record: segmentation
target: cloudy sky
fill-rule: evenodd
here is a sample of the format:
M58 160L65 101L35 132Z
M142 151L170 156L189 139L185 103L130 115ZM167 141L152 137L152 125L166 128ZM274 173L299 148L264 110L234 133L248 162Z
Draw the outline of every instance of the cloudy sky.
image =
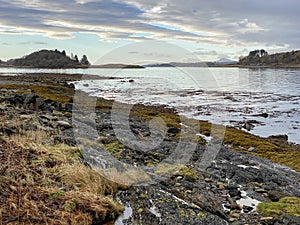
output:
M68 55L72 52L80 55L87 54L91 62L95 62L101 57L111 51L127 44L152 40L165 41L185 49L197 56L201 60L216 60L223 57L235 59L253 49L263 48L272 53L300 48L300 2L296 0L272 0L266 1L254 0L148 0L17 0L0 0L0 59L5 60L22 56L36 50L43 49L65 49ZM181 61L189 61L188 55L183 57Z

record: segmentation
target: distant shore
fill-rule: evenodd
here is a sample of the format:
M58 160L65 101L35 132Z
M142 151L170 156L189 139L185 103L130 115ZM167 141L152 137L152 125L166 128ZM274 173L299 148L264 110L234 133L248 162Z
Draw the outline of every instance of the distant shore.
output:
M0 64L0 68L6 68L27 69L86 69L90 68L109 69L140 69L151 68L155 68L182 67L192 67L190 68L199 67L224 68L239 68L260 69L280 69L289 68L293 69L294 68L296 69L300 68L300 65L280 65L260 66L250 65L230 64L215 65L199 66L182 66L184 65L178 66L167 65L161 66L146 66L136 65L116 64L92 65L90 66L83 65L70 67L58 68L37 67L29 66L19 66Z

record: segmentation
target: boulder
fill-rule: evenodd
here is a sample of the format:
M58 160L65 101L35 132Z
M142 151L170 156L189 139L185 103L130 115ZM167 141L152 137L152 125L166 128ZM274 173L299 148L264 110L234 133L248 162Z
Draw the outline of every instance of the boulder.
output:
M272 135L267 138L283 141L288 141L288 135Z

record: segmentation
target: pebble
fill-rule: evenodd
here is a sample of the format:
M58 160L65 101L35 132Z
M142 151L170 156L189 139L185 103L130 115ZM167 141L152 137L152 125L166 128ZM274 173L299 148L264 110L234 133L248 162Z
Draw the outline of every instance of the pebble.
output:
M241 217L239 216L241 215L237 213L233 213L232 216L232 217L237 218Z
M257 149L253 147L250 147L248 150L248 152L257 152Z
M228 222L229 220L229 222L233 222L237 220L236 218L229 218Z
M261 216L260 221L272 221L273 219L273 217L262 217Z
M255 190L256 192L261 193L266 193L267 191L266 190L262 188L259 188Z
M69 122L63 121L57 121L57 123L58 125L63 127L66 128L71 128L72 126Z
M51 121L56 121L57 119L57 117L56 116L48 115L44 115L40 116L41 119L45 119Z
M243 211L246 213L247 213L251 212L254 208L253 207L244 205L243 207Z
M25 120L33 118L32 117L32 115L20 115L20 119Z

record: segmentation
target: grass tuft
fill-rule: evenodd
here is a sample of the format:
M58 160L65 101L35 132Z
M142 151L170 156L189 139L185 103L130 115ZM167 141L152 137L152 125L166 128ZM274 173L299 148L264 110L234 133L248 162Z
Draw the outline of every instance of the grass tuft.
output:
M296 197L287 197L280 199L279 202L270 202L260 203L257 208L258 212L262 213L265 216L271 217L290 216L300 217L300 198Z

